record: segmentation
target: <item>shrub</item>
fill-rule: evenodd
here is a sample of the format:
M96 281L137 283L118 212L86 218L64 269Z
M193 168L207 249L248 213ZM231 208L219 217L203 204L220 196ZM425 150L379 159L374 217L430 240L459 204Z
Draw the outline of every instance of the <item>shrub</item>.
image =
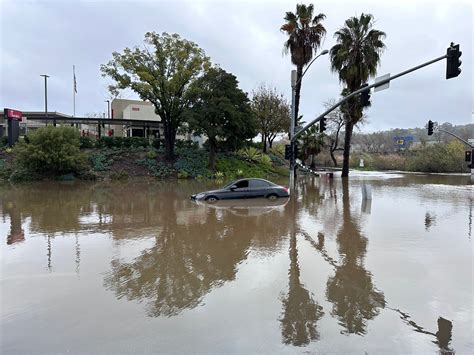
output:
M80 139L80 149L90 149L95 147L95 139L85 136L81 136Z
M157 152L153 150L149 150L151 151L148 151L146 155L147 159L156 159L158 156Z
M267 166L271 166L272 164L272 160L268 155L264 154L262 154L260 158L260 162L265 165Z
M408 158L407 165L408 170L412 171L433 172L462 172L467 170L466 164L464 161L464 148L463 144L457 141L453 141L448 144L437 144L423 148L423 149L416 151L414 155Z
M175 147L178 149L199 149L199 144L196 142L189 140L176 140L175 143Z
M144 166L148 169L153 176L161 178L167 177L171 176L175 174L175 171L172 166L169 165L162 162L157 162L156 160L148 159L140 159L135 162L138 164Z
M107 157L104 153L98 152L99 153L95 153L91 154L90 159L91 164L94 171L104 171L108 170L112 162Z
M269 152L276 155L283 156L284 156L285 150L285 145L283 144L273 144L272 148L269 149Z
M256 148L252 147L249 147L239 150L238 155L242 157L244 159L248 161L256 161L260 160L261 154Z
M3 136L0 141L0 147L6 147L8 144L8 138L7 136Z
M22 140L15 145L14 150L18 163L29 170L35 172L49 172L58 174L63 173L76 172L84 168L86 159L84 154L80 152L80 137L79 133L75 128L66 126L62 127L47 126L36 130L29 135L29 144Z
M97 146L101 148L134 148L147 147L149 146L149 142L147 138L139 137L102 137L97 140Z
M190 177L194 178L200 175L206 177L211 177L211 172L208 168L208 154L205 150L199 149L196 145L192 145L191 148L177 148L176 153L178 157L177 161L174 164L174 168L180 173L186 173Z

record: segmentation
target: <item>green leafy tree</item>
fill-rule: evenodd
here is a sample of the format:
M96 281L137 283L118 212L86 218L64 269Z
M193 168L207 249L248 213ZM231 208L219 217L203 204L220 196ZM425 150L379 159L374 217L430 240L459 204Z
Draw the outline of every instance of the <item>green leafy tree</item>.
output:
M284 44L284 49L286 53L290 53L292 62L297 68L297 84L295 90L295 117L298 117L301 86L301 80L303 73L303 67L309 63L319 48L326 33L326 29L321 22L327 17L321 13L313 17L314 8L313 4L307 5L301 4L297 4L295 13L291 12L287 12L284 18L286 23L281 26L281 30L287 34L288 38Z
M102 75L111 77L116 83L108 88L115 94L120 90L129 88L138 94L141 99L151 102L154 106L156 112L161 118L164 128L165 152L168 159L174 159L174 144L176 137L176 133L183 121L183 114L189 105L189 87L204 71L209 64L209 58L205 56L205 52L194 43L182 38L177 34L146 32L144 47L131 49L125 48L122 54L114 51L112 60L101 66Z
M209 155L209 167L213 170L215 169L216 153L219 144L223 144L228 148L230 147L237 148L243 144L247 139L253 138L256 134L256 125L252 113L248 97L238 86L238 82L235 76L218 67L213 67L208 70L205 75L198 79L193 86L192 105L187 114L189 124L189 128L197 134L205 134L208 138L210 154Z
M66 126L62 127L58 127L48 126L49 127L40 128L29 134L27 140L21 141L15 145L14 152L18 163L32 172L57 174L75 172L81 170L85 165L85 156L80 150L80 134L75 128Z
M272 144L278 133L280 133L288 131L290 124L290 106L282 94L277 93L276 88L269 88L262 84L257 90L253 92L253 96L251 105L256 119L258 130L262 137L263 148L263 152L267 153L267 143L270 148L272 148Z
M360 88L369 78L376 75L378 65L380 64L380 57L382 52L385 47L383 40L386 36L384 32L377 30L373 28L373 15L361 13L360 17L352 17L346 20L344 26L334 33L337 43L330 49L331 65L331 69L339 74L339 79L345 87L343 93L350 93ZM345 115L345 133L342 177L347 177L349 173L349 164L351 141L354 125L358 123L363 117L363 108L358 97L352 97L341 109Z

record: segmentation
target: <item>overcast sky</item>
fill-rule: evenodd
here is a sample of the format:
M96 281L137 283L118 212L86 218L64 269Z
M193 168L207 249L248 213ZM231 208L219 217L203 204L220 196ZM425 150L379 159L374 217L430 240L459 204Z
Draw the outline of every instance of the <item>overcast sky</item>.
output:
M21 1L0 0L1 41L0 46L0 106L27 111L40 111L44 109L44 83L39 74L48 74L48 110L72 114L72 65L76 66L77 87L76 104L76 116L82 116L89 112L105 112L108 80L100 77L100 65L109 61L112 52L143 44L145 31L176 33L197 43L215 63L237 76L241 88L250 94L261 82L274 86L290 99L290 73L293 68L289 57L282 54L282 47L286 37L279 29L286 11L295 11L296 1ZM339 1L313 1L316 13L326 13L327 19L323 22L328 32L321 49L328 49L335 44L333 34L349 17L358 15L362 12L374 15L376 28L387 33L386 47L378 74L394 74L445 54L450 41L460 44L462 52L462 72L460 77L445 80L445 60L393 81L389 89L372 94L372 106L368 111L368 123L362 127L362 131L374 131L397 127L404 128L424 126L428 119L456 124L472 123L473 105L473 6L470 0L417 1L375 0ZM323 102L331 98L337 98L341 90L337 75L330 71L329 56L321 56L311 67L302 82L301 111L307 123L323 111ZM125 94L126 98L135 98L130 94Z

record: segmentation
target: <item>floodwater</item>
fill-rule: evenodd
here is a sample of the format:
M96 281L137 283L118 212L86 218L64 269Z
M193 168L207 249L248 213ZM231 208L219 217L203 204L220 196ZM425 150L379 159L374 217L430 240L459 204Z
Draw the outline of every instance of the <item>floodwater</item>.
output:
M373 173L354 173L348 183L324 178L300 177L294 198L272 202L247 200L213 204L199 204L189 200L189 194L213 187L213 182L39 183L0 187L0 250L1 256L0 353L272 353L437 353L442 352L473 353L473 250L472 246L473 186L469 176L433 176ZM372 200L361 199L364 185L371 191Z

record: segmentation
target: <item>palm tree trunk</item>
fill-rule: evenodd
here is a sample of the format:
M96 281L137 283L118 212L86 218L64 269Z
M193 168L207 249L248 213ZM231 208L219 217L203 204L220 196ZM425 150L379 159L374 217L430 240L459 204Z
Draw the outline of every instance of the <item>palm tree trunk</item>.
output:
M302 80L299 79L302 77L303 70L303 66L299 66L301 65L297 66L297 84L295 90L295 126L297 123L299 111L300 94L302 81Z
M344 143L343 160L343 164L342 173L341 177L348 177L349 173L349 164L350 154L351 140L353 129L353 124L352 122L348 120L345 124L345 139Z
M262 134L262 141L263 149L263 153L266 153L267 151L267 136L266 134Z

